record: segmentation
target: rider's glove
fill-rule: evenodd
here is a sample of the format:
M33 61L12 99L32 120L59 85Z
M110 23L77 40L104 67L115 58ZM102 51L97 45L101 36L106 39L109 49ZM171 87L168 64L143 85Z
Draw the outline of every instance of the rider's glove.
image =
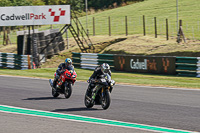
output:
M90 83L90 77L87 81L87 83Z
M86 81L89 83L90 83L95 80L92 78L90 78Z
M62 71L58 70L56 71L59 76L61 73L61 72Z
M95 81L94 77L93 79L92 77L90 80L90 83L94 83Z
M56 79L59 79L59 75L56 75Z
M65 72L65 70L61 70L60 72L61 74Z

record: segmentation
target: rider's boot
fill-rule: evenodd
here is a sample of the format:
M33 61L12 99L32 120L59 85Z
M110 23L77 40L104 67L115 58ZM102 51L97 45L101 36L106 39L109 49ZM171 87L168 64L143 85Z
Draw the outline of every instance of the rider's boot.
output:
M56 75L54 78L53 83L53 87L56 88L56 83L58 80L60 76L61 75L57 74Z
M92 91L92 97L91 97L93 101L95 99L96 95L97 85Z
M89 84L87 91L87 94L90 98L92 91L90 86Z
M56 82L57 82L59 77L57 76L55 76L53 83L53 87L56 88Z
M96 95L98 91L98 90L102 87L98 85L96 86L95 87L92 91L92 99L95 100Z
M56 80L54 79L53 83L53 87L56 88Z

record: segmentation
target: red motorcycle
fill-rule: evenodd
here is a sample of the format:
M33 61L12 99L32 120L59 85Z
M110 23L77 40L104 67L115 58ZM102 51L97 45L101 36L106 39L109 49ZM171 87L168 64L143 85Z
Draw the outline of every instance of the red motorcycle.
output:
M61 94L64 94L65 96L65 98L69 98L71 96L72 92L72 84L73 86L76 80L77 75L75 71L73 70L69 70L65 69L60 76L57 82L56 83L56 87L53 87L53 81L54 80L50 79L49 80L52 90L52 95L53 97L57 97ZM53 75L56 76L56 73Z

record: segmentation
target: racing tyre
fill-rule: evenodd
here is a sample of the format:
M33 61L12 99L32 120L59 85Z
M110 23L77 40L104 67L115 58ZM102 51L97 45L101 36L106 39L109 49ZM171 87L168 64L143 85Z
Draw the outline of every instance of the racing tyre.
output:
M87 90L85 95L84 102L86 107L88 108L92 108L94 105L95 104L91 102L91 99L90 99L88 90Z
M106 110L110 105L111 100L110 95L110 93L107 89L103 98L102 96L102 101L101 105L104 110Z
M60 94L56 91L57 90L52 87L52 96L54 97L58 97L59 95Z
M65 86L65 88L64 93L66 99L67 97L67 99L71 96L72 92L72 84L70 82L69 84Z

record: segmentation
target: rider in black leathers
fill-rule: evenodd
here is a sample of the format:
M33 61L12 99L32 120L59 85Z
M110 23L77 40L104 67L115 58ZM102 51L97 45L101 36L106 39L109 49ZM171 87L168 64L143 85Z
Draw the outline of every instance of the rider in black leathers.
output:
M93 73L90 77L88 81L87 82L89 83L88 88L88 92L91 94L92 89L95 87L95 83L94 80L96 80L102 77L101 76L101 75L108 74L111 76L111 72L110 67L107 63L103 63L103 64L95 68L95 69Z

